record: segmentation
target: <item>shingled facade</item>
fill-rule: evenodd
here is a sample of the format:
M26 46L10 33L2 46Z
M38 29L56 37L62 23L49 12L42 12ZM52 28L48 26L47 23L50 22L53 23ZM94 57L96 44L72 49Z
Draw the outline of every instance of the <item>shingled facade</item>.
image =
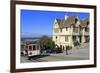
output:
M53 31L53 40L55 43L56 44L60 47L63 47L65 49L66 46L70 46L74 47L74 42L76 41L80 43L81 44L86 42L89 41L90 37L89 39L89 19L86 19L82 20L78 18L80 17L76 16L65 16L65 18L63 19L58 19L56 18L54 22Z

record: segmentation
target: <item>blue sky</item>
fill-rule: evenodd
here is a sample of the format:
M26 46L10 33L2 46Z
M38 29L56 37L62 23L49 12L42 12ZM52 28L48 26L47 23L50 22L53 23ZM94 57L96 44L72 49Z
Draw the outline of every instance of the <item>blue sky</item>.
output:
M52 35L52 29L55 18L62 19L64 19L65 14L66 15L70 16L71 14L71 16L74 15L78 15L80 19L90 18L89 17L89 13L84 13L80 12L82 13L76 12L62 12L58 11L60 12L56 11L58 12L54 11L44 11L30 10L21 10L21 35L24 36L34 36L38 35L36 36L45 35Z

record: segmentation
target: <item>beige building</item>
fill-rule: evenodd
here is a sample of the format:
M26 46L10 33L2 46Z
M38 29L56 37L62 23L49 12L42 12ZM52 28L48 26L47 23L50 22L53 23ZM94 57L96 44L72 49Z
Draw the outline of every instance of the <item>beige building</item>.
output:
M64 48L65 50L66 46L70 46L74 47L74 42L76 41L80 43L81 44L89 41L89 19L80 20L78 16L65 16L65 18L63 19L58 19L56 18L54 22L53 31L53 40L55 43L56 44L60 47Z

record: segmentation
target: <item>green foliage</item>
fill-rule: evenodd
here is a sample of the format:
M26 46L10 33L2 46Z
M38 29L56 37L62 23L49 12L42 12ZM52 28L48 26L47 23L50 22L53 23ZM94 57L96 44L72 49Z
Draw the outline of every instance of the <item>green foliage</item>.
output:
M37 44L38 41L32 41L31 43L33 44Z
M72 49L72 46L66 46L67 51L68 50Z
M23 44L21 44L21 48L24 48L26 46Z
M42 36L38 42L38 43L40 46L40 47L45 49L48 48L54 48L55 46L55 44L50 37L46 36Z
M78 41L74 41L74 46L79 46L80 44Z

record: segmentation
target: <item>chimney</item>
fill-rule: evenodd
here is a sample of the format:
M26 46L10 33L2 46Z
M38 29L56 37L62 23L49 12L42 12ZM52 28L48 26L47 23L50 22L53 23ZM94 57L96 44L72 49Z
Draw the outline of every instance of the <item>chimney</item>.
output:
M76 15L76 18L79 19L78 15Z
M67 20L68 16L69 15L65 15L65 20Z

